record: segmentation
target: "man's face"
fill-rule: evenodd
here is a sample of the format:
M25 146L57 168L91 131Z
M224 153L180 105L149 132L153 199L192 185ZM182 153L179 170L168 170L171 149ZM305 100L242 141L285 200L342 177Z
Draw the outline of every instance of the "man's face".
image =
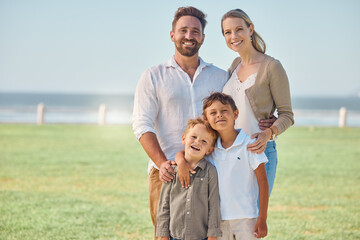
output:
M183 16L178 20L176 24L175 29L170 32L171 39L175 44L176 49L181 55L189 57L193 56L198 53L198 51L202 44L205 36L202 32L202 27L200 21L196 17L190 16Z

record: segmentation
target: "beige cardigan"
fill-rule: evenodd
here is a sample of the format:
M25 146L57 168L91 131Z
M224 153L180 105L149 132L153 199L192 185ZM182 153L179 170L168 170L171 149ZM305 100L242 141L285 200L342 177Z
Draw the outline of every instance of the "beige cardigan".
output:
M278 118L273 125L277 127L278 135L285 131L289 127L294 124L293 114L291 104L290 91L288 79L284 69L279 61L265 54L265 58L260 67L254 85L245 91L247 97L258 121L264 119L268 119L270 114L274 113L276 108L278 113ZM233 62L228 71L230 76L242 60L238 56Z

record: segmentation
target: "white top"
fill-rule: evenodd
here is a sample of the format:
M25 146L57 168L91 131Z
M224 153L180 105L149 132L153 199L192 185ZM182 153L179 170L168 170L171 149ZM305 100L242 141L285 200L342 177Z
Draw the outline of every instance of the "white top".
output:
M265 154L255 154L247 151L246 146L253 141L243 130L237 130L240 131L232 146L226 149L222 148L220 136L218 139L213 152L207 159L216 167L218 174L220 201L220 205L222 220L228 220L250 218L254 218L258 217L258 208L257 204L258 194L258 185L255 173L255 169L262 163L269 162Z
M135 135L139 139L145 132L155 132L161 148L165 154L166 158L170 160L174 160L176 153L185 148L181 142L181 137L184 132L188 119L197 117L202 114L203 99L208 96L211 92L218 91L222 91L223 87L227 81L229 73L205 62L200 58L200 63L196 71L192 83L188 74L184 72L172 57L168 62L147 69L142 75L138 83L135 94L132 124ZM148 171L155 165L150 159Z
M227 83L224 87L223 92L231 96L232 96L239 111L239 115L235 122L235 128L240 128L244 130L246 134L251 135L255 133L261 132L261 131L258 125L258 122L252 109L249 101L244 91L254 85L256 79L257 73L250 75L243 83L239 80L236 73L238 69L236 69L231 76Z

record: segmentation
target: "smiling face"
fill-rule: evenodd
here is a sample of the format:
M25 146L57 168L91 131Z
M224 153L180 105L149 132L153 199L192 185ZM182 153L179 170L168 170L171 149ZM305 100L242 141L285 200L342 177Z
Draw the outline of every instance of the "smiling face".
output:
M198 51L202 44L205 36L202 32L202 27L200 21L196 17L190 16L183 16L178 20L174 29L170 32L171 40L175 43L176 51L180 53L183 56L191 57L198 53Z
M252 24L248 27L245 21L241 18L230 17L225 19L222 21L223 32L227 46L234 51L239 52L250 47L252 47L251 38L252 35L254 30L254 26Z
M182 142L185 146L185 159L188 161L198 161L202 159L205 155L209 155L213 150L213 144L215 140L214 136L211 134L203 124L197 124L193 127L192 127L187 131L186 131L182 137Z
M206 119L214 130L218 131L218 132L231 130L234 129L235 120L237 119L238 115L238 110L233 110L233 109L230 104L224 104L217 100L216 99L213 103L204 110Z

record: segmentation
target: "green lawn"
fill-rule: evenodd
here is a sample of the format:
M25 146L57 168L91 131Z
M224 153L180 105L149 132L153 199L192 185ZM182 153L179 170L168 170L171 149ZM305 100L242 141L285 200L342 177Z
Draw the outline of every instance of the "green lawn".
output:
M60 125L47 125L41 126L31 125L1 124L0 129L0 239L52 239L151 239L153 231L147 205L147 157L132 133L130 126ZM292 127L278 139L279 164L277 176L270 202L268 218L269 236L265 239L360 239L360 128L339 129L335 128L308 128Z

